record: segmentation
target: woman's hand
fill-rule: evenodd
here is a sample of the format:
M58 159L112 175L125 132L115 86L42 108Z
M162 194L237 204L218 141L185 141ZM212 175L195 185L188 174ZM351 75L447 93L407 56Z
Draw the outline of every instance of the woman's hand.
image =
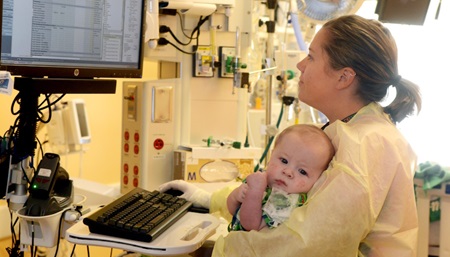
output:
M184 192L180 197L185 199L193 203L197 207L201 207L209 209L211 197L211 193L208 192L190 183L183 180L174 180L163 184L159 187L159 191L164 192L170 189L178 190Z

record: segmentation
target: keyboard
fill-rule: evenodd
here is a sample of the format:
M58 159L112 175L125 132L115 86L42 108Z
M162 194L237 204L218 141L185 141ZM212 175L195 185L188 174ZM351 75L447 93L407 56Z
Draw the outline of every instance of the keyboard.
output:
M192 205L192 203L181 198L157 191L150 191L140 188L134 188L134 189L108 204L89 216L83 219L83 223L88 226L90 232L105 235L144 242L150 242L155 239L186 213Z

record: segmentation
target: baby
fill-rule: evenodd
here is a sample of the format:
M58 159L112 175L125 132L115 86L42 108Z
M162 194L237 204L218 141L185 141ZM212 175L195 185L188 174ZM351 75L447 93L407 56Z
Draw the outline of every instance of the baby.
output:
M307 193L313 186L328 165L334 155L334 147L325 133L319 128L313 125L300 124L291 126L282 131L277 137L265 172L256 172L248 176L243 183L230 194L227 199L227 205L229 212L233 215L233 219L228 228L229 231L244 230L260 230L265 227L276 227L289 217L291 211L305 203Z

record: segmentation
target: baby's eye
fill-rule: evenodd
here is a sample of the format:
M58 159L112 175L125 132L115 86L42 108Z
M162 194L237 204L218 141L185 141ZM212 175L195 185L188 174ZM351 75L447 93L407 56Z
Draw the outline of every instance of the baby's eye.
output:
M287 164L288 162L288 160L284 158L280 158L280 160L283 164Z
M301 174L307 176L308 175L306 171L304 169L300 169L299 172Z

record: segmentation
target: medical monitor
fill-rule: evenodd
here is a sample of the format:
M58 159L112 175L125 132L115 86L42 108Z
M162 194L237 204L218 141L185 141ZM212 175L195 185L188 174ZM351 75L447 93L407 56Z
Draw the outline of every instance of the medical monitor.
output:
M411 25L423 25L429 8L430 0L378 0L376 8L375 13L379 15L379 20L386 23L406 24Z
M142 78L143 52L143 38L145 18L145 0L3 0L0 7L1 23L1 49L0 70L7 70L13 75L18 75L23 77L80 78L113 77L132 78Z
M68 144L88 144L91 140L91 136L87 114L85 107L85 103L83 99L72 99L74 100L68 101L67 106L63 109L63 113L64 127Z

